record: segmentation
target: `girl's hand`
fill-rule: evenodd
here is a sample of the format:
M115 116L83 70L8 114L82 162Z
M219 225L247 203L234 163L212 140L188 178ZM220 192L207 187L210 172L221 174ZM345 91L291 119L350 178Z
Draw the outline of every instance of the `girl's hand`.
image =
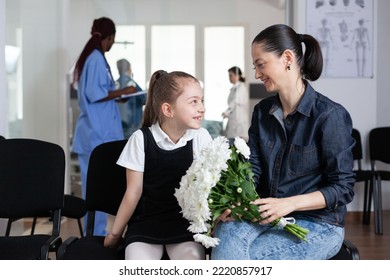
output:
M231 210L229 209L225 210L216 220L216 225L219 221L226 222L232 221L234 220L233 217L230 216Z
M119 246L122 239L122 237L117 235L115 235L111 233L110 233L105 237L104 242L104 247L110 248L114 248L114 249L118 247Z
M230 216L231 210L229 209L225 210L215 221L215 223L211 233L211 236L213 236L215 228L220 221L225 222L234 221L233 217Z

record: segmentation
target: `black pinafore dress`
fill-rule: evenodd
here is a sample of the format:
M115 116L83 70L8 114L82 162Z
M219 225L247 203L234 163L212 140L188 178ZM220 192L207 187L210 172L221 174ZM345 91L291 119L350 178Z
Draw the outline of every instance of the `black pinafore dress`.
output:
M174 194L175 188L179 188L179 184L180 180L192 163L193 159L193 155L192 140L187 142L186 146L174 150L168 151L162 149L158 147L149 128L141 128L144 136L145 164L143 183L143 192L135 211L128 223L128 227L125 236L125 245L135 242L143 242L153 244L168 244L179 243L187 241L193 241L193 234L188 231L189 223L182 215L180 207Z

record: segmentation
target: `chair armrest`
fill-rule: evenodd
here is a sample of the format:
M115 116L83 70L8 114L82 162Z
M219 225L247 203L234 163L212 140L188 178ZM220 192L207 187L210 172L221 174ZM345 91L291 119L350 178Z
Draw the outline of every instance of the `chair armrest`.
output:
M351 241L344 239L343 244L343 246L346 246L350 253L352 260L360 260L360 256L359 252L357 248Z
M57 259L63 259L64 256L66 252L68 246L75 242L76 241L80 239L77 237L72 236L68 238L59 246L59 247L57 251Z
M43 245L41 248L41 259L44 260L48 260L49 258L49 252L52 251L57 252L58 247L62 244L62 239L60 236L56 235L51 237L43 244Z

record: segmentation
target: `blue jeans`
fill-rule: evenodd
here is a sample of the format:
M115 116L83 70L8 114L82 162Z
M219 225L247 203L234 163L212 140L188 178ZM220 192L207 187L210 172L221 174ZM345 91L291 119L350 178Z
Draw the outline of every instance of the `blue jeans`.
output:
M246 260L244 259L257 260L263 259L266 260L323 260L328 259L337 254L341 247L344 237L344 228L325 223L301 219L296 218L296 223L310 231L307 235L307 242L301 240L288 232L269 225L260 225L257 223L245 222L222 222L217 225L214 236L220 238L220 244L212 249L211 259L216 260L229 259Z

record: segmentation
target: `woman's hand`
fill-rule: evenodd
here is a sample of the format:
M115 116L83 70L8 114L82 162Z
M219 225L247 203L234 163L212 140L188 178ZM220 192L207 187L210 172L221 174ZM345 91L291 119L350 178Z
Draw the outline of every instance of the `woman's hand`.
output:
M270 223L279 218L283 217L287 215L295 210L289 198L261 198L254 201L253 204L258 205L259 205L259 212L261 212L261 217L264 219L260 221L260 224L266 224Z
M284 217L289 214L295 211L302 211L322 209L326 207L326 203L323 195L320 191L316 191L311 193L298 195L284 198L261 198L254 201L252 204L259 205L259 212L262 212L261 216L263 219L259 224L266 224L270 223L279 218Z

